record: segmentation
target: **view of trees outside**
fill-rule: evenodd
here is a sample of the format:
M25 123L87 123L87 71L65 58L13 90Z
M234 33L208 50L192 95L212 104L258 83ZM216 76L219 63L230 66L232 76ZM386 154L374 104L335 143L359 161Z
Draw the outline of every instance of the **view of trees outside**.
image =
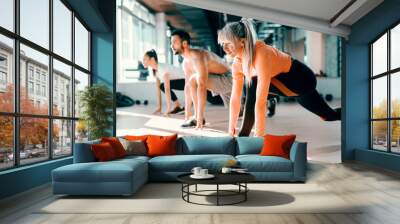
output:
M45 159L48 159L48 133L49 129L48 124L48 119L46 118L20 117L20 136L19 140L20 148L20 154L21 164L30 163ZM13 147L13 128L14 130L13 118L9 116L0 116L0 123L2 128L0 128L0 168L12 166L14 160ZM29 96L25 88L21 87L20 92L20 104L24 106L25 110L24 112L28 114L43 114L47 113L47 105L35 104L29 99ZM0 94L0 107L8 109L12 111L13 103L13 89L12 85L8 85L6 93ZM53 139L59 139L60 128L57 124L53 126ZM56 112L57 115L60 112Z
M83 142L88 140L88 131L86 123L84 120L80 120L75 122L75 142Z
M400 118L400 88L399 90L400 82L400 72L396 73L391 75L391 113L390 113L392 118ZM391 151L400 153L400 145L399 141L400 135L400 120L392 120L391 123L391 132L392 146Z
M373 141L373 145L374 149L382 150L387 151L387 133L388 135L387 129L388 121L373 121L372 123ZM391 151L396 152L400 152L400 120L392 120L390 124L391 126ZM386 118L387 116L387 101L382 101L379 105L373 108L373 117ZM400 99L396 99L391 101L392 109L392 116L400 117Z
M14 134L13 129L13 117L9 116L0 116L0 126L3 128L0 128L0 169L10 167L14 166L13 165L13 138ZM1 102L2 98L0 95L0 100Z

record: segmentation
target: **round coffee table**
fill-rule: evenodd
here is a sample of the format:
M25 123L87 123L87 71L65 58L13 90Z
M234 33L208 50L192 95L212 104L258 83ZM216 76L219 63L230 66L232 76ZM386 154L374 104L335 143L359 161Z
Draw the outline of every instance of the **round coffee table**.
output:
M211 179L194 179L190 177L191 173L179 175L177 178L182 184L182 199L187 202L190 203L202 205L217 205L217 206L238 204L247 200L247 193L249 190L246 184L253 181L256 179L253 175L246 173L231 173L225 174L219 173L213 174L215 177ZM209 204L197 203L190 200L190 196L216 197L216 204ZM240 196L239 200L229 203L221 203L221 197L231 197L234 196ZM198 190L196 185L216 185L216 190ZM238 190L228 190L220 189L220 185L234 185L238 186ZM190 186L194 186L192 185L196 186L194 191L190 191ZM204 193L215 192L215 194L206 194Z

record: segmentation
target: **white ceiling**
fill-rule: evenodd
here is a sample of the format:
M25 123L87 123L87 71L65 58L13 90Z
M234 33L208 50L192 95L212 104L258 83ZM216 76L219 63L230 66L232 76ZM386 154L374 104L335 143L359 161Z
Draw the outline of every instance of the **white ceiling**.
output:
M256 19L309 30L346 37L350 34L350 26L382 2L384 0L247 0L249 1L241 0L170 0L173 2L199 8L240 16L252 18ZM352 4L337 17L335 17L348 3Z
M312 17L320 19L329 20L347 4L352 0L252 0L246 2L246 4L257 7L268 8L299 15ZM246 1L240 0L231 0L228 2L233 2L242 4Z

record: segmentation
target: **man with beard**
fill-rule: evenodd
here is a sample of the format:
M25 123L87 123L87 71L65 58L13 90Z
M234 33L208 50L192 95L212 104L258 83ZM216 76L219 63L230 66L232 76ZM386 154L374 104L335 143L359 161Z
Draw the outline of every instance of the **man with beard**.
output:
M205 118L204 120L207 89L211 91L215 95L220 95L226 108L229 104L232 85L232 80L230 66L221 58L214 53L203 49L194 49L190 47L190 36L185 30L175 30L171 35L171 47L175 54L180 55L184 58L183 63L183 69L185 76L185 122L181 127L191 127L202 128L205 123ZM191 107L192 101L194 108L194 118L191 120Z

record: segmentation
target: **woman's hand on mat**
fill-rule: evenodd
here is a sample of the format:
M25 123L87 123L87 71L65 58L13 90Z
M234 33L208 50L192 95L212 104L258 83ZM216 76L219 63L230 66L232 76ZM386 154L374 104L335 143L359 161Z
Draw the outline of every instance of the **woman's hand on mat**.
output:
M167 106L166 110L163 115L167 117L169 117L171 115L170 112L171 110L169 106Z
M161 112L161 108L157 108L153 113L154 114L160 114Z
M236 137L237 133L236 128L231 128L228 132L231 137Z

